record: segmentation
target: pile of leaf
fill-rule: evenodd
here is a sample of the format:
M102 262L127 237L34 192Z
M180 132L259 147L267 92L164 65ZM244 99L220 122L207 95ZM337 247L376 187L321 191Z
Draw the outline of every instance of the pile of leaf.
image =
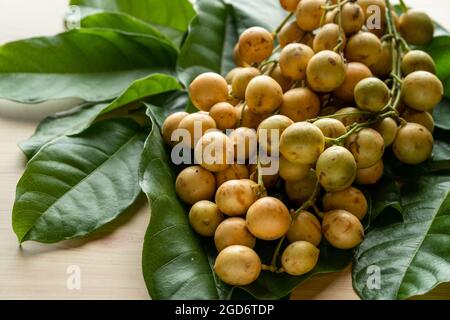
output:
M41 122L34 135L19 145L30 160L18 185L13 214L13 227L20 243L29 240L50 243L87 235L115 219L133 204L142 191L147 195L151 204L151 220L143 246L142 264L145 281L152 299L219 299L240 298L279 299L287 297L298 284L315 274L341 270L353 260L353 286L362 299L403 299L427 292L442 282L450 281L450 61L450 34L438 26L434 42L426 49L436 61L438 74L444 84L446 98L435 111L436 143L432 159L420 166L410 167L399 163L388 153L385 158L386 173L381 182L365 190L370 204L370 212L365 222L367 237L356 251L334 249L325 242L321 244L320 262L311 273L300 277L264 272L254 284L241 288L234 288L220 282L212 270L216 250L192 231L188 222L186 209L174 193L174 181L178 169L171 166L169 155L160 135L159 127L167 114L186 108L192 111L185 88L196 75L209 70L225 74L233 67L232 50L241 32L248 27L258 25L273 31L286 15L275 0L198 0L194 8L188 0L72 0L71 4L81 6L81 28L48 37L34 38L6 44L0 47L0 98L33 104L54 99L77 98L84 102L72 110L49 117ZM367 285L373 275L374 266L379 268L381 283L375 287Z

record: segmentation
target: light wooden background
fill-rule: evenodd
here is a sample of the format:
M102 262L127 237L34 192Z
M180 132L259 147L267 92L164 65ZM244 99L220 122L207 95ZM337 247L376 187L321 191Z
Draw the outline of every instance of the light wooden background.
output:
M141 272L141 251L144 233L149 219L148 207L143 199L134 209L127 213L116 223L105 228L88 238L51 245L43 245L35 243L26 243L20 248L11 227L11 212L15 194L15 186L23 171L25 159L16 145L20 141L25 139L33 133L37 124L36 120L13 119L0 115L0 299L149 299ZM51 35L62 30L61 18L67 9L67 0L0 0L0 44L22 38L40 35ZM342 272L330 275L317 276L300 286L293 294L294 299L358 299L352 289L349 269ZM450 7L448 0L416 0L407 2L412 6L425 10L450 29L448 14ZM65 286L68 277L67 268L73 265L79 266L81 270L81 290L70 290ZM426 298L450 298L450 285L442 285Z

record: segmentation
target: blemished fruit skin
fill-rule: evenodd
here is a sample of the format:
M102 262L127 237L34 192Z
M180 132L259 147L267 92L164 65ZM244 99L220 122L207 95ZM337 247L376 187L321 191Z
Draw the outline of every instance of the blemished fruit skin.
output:
M377 183L381 178L383 174L384 170L384 163L382 159L380 159L376 164L368 168L362 169L358 169L357 171L356 180L355 180L357 184L364 185L371 185Z
M340 36L343 44L342 45L344 48L346 40L345 34L340 30L338 25L333 23L329 23L321 27L315 37L313 43L313 48L315 53L325 50L333 50L339 43Z
M223 102L215 104L210 110L209 114L214 120L218 129L221 130L231 129L235 127L238 121L238 116L234 106L227 102Z
M272 197L263 197L252 204L248 210L246 218L248 229L255 237L264 240L274 240L280 238L286 234L291 224L292 219L289 211L282 201Z
M218 74L212 72L208 72L199 75L192 81L189 87L189 94L192 102L197 109L204 111L209 111L211 107L217 103L226 101L228 97L228 85L226 81L223 77Z
M415 72L408 74L403 80L401 88L401 96L404 103L408 106L419 111L430 111L441 101L444 91L442 83L434 74L426 71L415 71Z
M408 108L402 113L401 117L407 121L408 122L420 124L426 128L432 133L434 132L434 121L432 115L428 112L422 111L418 111Z
M295 12L296 18L297 23L302 30L308 31L312 31L316 29L320 26L320 21L324 10L323 7L325 4L325 0L301 0L297 7Z
M213 174L200 166L191 166L181 171L177 177L175 185L177 195L181 198L182 201L188 204L192 205L199 201L204 200L210 200L214 196L215 188L215 178Z
M331 92L336 89L344 83L346 74L346 67L342 58L340 55L332 51L326 50L317 53L313 56L307 66L306 72L307 76L307 82L312 89L317 92Z
M326 212L322 221L322 225L323 235L331 245L339 249L352 249L361 243L364 238L364 229L359 219L354 215L344 210L331 210L333 211Z
M346 35L351 35L358 32L362 27L365 21L365 16L363 10L359 4L352 2L347 2L342 8L342 20L341 18L342 27Z
M325 147L325 139L321 130L316 126L307 122L299 122L293 124L285 130L281 136L280 143L280 152L289 162L300 164L314 164L319 156L323 151Z
M399 23L399 31L403 38L409 43L415 45L427 45L432 41L434 32L434 24L430 17L425 13L420 11L414 10L409 10L400 16Z
M354 157L346 148L339 146L332 146L324 151L319 158L316 165L316 175L319 182L327 192L335 192L343 190L349 187L355 181L357 166Z
M288 23L279 31L278 36L278 40L281 48L283 48L289 44L291 43L298 42L305 36L305 31L301 30L296 21L292 21Z
M414 123L408 123L399 129L395 140L393 146L394 155L403 163L414 165L419 164L429 159L432 153L434 141L433 137L429 131L422 125Z
M223 221L224 217L220 211L215 203L206 200L202 200L194 204L191 208L189 212L189 218L190 224L195 231L199 234L206 237L210 237L214 235L217 228L219 224Z
M285 10L290 12L294 12L296 9L300 0L279 0L281 7Z
M306 177L300 180L294 181L286 181L285 186L285 190L288 197L291 201L299 205L308 200L313 193L315 189L317 181L317 178L314 170L310 170Z
M280 54L279 60L279 64L282 74L286 77L292 80L302 80L306 78L306 69L309 62L314 55L314 51L308 46L304 44L297 43L293 43L285 46L282 50Z
M304 241L297 241L290 244L284 251L282 255L281 260L282 266L285 272L291 275L295 276L299 276L307 273L311 271L316 265L318 261L320 251L315 246L308 242Z
M389 100L389 89L385 83L381 80L377 78L373 77L369 77L362 80L355 86L354 91L354 95L355 101L358 107L363 110L374 112L378 112L382 110L387 104Z
M381 121L375 124L373 127L383 138L385 146L386 147L390 146L393 142L396 136L398 129L397 123L396 122L393 118L389 117L385 118Z
M257 199L256 195L253 189L251 184L246 180L231 180L222 184L217 190L215 197L215 201L218 206L220 211L227 215L232 216L237 216L244 215L248 209Z
M340 121L345 125L343 126L349 126L355 123L359 123L364 122L366 119L365 115L359 114L362 110L352 107L348 107L340 109L334 113L339 116L334 118Z
M358 168L367 168L373 165L382 158L385 149L384 140L382 136L375 130L370 128L365 128L351 135L346 139L345 144L346 148L352 153L355 159Z
M284 93L283 98L283 102L279 110L281 114L287 116L295 122L299 122L304 121L308 119L314 118L318 116L320 111L320 100L316 93L308 88L294 88Z
M280 106L283 101L283 91L281 87L275 80L268 76L260 75L252 79L248 84L246 89L245 96L247 104L247 108L252 112L256 114L269 114L274 112Z
M272 33L261 27L252 27L247 29L240 35L239 42L239 54L242 60L250 65L254 63L259 63L269 57L272 53L274 46Z
M177 129L181 120L185 118L188 114L187 112L175 112L167 117L165 120L161 129L162 135L164 140L168 145L172 146L176 145L179 141L172 141L171 138L172 133Z
M306 241L312 244L317 247L319 245L322 238L322 233L321 226L320 222L315 215L307 211L301 211L294 219L288 231L287 236L288 239L291 243L297 241Z
M276 149L274 151L278 152L279 146L279 141L280 137L284 130L294 123L291 119L285 116L281 115L274 115L262 121L258 127L257 133L259 145L271 155L272 149ZM276 141L271 138L276 138Z
M182 140L183 145L187 147L194 148L199 139L208 131L216 128L216 124L213 118L207 114L198 112L196 113L192 113L187 115L179 122L178 129L182 129L187 131L190 135L190 139L186 141L186 139ZM199 132L196 132L196 127L198 127Z
M353 102L354 98L354 89L357 84L362 80L366 78L372 77L372 73L370 69L365 65L361 63L357 62L351 62L347 64L345 80L334 92L337 97L342 100L346 102Z
M211 172L219 172L227 169L229 165L233 160L233 145L231 139L223 133L219 131L211 131L202 136L195 146L194 153L196 161L204 168Z
M342 209L347 211L353 214L360 220L364 218L367 212L368 208L368 204L366 199L363 193L358 189L354 187L350 187L346 189L338 192L330 193L326 193L323 199L323 208L326 212L337 209Z
M381 42L379 38L373 34L369 32L364 32L362 31L349 38L345 50L345 55L349 62L359 62L364 64L369 67L377 62L380 58L382 50Z
M406 76L411 73L417 71L426 71L435 74L436 72L436 68L435 64L433 60L429 54L421 50L412 50L407 53L404 56L401 63L401 69L402 73Z
M214 271L222 281L230 285L237 286L244 286L251 283L257 279L261 271L261 262L259 257L254 250L244 246L234 245L226 248L219 253L214 264Z
M256 245L256 239L248 230L245 219L238 217L232 217L222 221L216 229L214 236L214 241L216 248L218 252L222 251L225 248L232 245L240 245L252 248Z

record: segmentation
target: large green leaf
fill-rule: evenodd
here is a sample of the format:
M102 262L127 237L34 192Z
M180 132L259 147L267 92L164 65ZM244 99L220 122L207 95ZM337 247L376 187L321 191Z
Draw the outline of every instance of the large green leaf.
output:
M181 50L177 65L177 69L180 80L187 86L198 74L210 71L224 74L233 67L232 62L232 53L233 47L237 40L237 33L235 29L233 17L229 8L221 0L199 0L197 3L197 15L193 20L190 26L188 35Z
M52 99L71 97L78 97L86 101L97 102L115 98L133 81L149 74L159 71L172 72L177 57L177 53L172 44L158 37L139 34L132 34L103 29L80 29L70 31L51 37L34 38L10 43L0 47L0 98L4 98L29 103L34 103Z
M124 12L148 23L167 35L178 44L180 43L182 38L188 27L189 23L195 14L192 4L187 0L71 0L69 4L101 9L106 11L119 12Z
M175 78L167 75L159 74L154 74L147 77L135 81L117 98L109 104L99 104L92 107L85 107L79 108L53 116L51 116L43 120L32 137L25 141L18 145L30 159L44 144L61 136L65 135L78 133L89 126L99 115L107 113L129 104L155 95L180 89L181 87Z
M170 41L168 37L150 25L130 15L118 12L98 12L93 14L87 15L81 19L80 24L81 28L105 28L120 31L132 33L139 33L154 36L165 40Z
M353 267L353 284L360 297L366 299L404 299L416 295L424 294L442 282L450 281L450 176L424 176L414 184L410 184L402 191L403 222L372 230L358 249ZM367 283L373 271L374 266L379 268L381 281L378 289L371 288Z
M223 291L216 289L216 280L199 238L190 227L185 208L177 197L174 186L175 174L159 131L159 127L154 122L152 130L145 144L140 166L140 184L143 190L147 195L151 204L151 220L144 241L142 263L144 277L149 293L153 299L221 299L226 297Z
M13 210L13 227L20 243L29 240L51 243L88 234L114 219L132 204L140 193L138 175L139 160L143 147L145 135L140 127L134 121L127 119L114 119L97 123L78 135L60 138L48 144L37 153L28 164L17 186L16 199Z
M433 111L433 116L435 123L436 127L437 127L444 130L449 130L450 132L450 101L448 98L444 98L435 108Z
M246 29L253 26L260 26L265 28L270 31L274 31L282 21L288 14L280 5L279 1L269 0L247 1L249 0L224 0L224 2L232 6L234 10L238 30L239 34L243 32Z

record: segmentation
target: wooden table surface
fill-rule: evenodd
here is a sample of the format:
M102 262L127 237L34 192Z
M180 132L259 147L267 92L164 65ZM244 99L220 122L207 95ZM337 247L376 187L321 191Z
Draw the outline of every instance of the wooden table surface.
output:
M149 220L149 210L144 199L116 222L106 227L87 238L50 245L27 242L20 248L11 227L11 214L15 193L15 186L24 169L25 158L17 147L18 142L27 138L33 133L37 124L37 120L13 119L9 113L2 112L0 116L0 299L149 299L141 272L141 252L144 233ZM22 38L40 35L50 35L63 30L61 19L67 9L67 1L59 0L0 0L0 44ZM358 299L351 286L350 268L342 272L314 277L297 288L292 297L296 299ZM450 7L448 0L414 0L407 3L428 12L437 20L450 28L450 22L447 17ZM71 265L79 267L81 272L81 289L68 289L67 284ZM450 298L450 285L442 285L424 298Z

